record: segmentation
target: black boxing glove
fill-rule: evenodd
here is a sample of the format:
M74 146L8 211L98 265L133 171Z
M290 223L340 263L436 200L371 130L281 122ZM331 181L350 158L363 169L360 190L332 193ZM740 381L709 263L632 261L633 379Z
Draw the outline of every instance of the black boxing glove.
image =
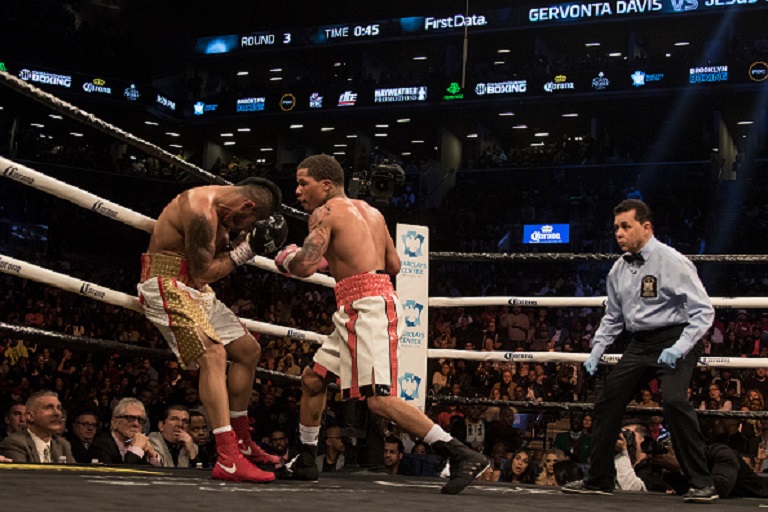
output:
M284 217L280 213L275 213L266 219L257 221L251 231L246 235L245 240L230 252L230 256L234 263L239 266L245 263L251 259L256 255L268 255L277 252L287 239L288 229L287 223Z

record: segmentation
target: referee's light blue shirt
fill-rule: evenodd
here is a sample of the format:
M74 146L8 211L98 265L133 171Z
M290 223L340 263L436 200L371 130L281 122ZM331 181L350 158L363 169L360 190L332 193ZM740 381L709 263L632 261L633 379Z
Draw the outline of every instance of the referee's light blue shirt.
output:
M639 253L645 261L628 262L622 257L615 262L607 277L607 301L605 314L594 336L592 355L600 356L625 328L631 332L646 331L673 325L688 324L673 347L686 355L710 328L714 319L714 308L692 262L680 253L652 236Z

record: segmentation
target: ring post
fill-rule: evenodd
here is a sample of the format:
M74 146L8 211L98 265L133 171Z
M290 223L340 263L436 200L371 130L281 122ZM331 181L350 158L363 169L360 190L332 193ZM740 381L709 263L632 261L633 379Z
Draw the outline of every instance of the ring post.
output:
M397 224L396 235L397 252L401 262L401 270L396 279L397 291L403 307L406 327L399 341L400 354L398 370L398 396L423 411L425 407L425 399L429 385L427 373L428 295L429 271L429 229L423 226Z

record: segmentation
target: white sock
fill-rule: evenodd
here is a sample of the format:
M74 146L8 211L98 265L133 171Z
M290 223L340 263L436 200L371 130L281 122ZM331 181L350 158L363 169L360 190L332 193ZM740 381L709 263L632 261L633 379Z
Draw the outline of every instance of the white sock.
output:
M320 426L309 427L301 424L300 423L299 428L300 440L302 444L308 445L312 445L317 446L319 436Z
M232 429L231 425L225 425L227 426L218 427L211 432L215 435L230 431L232 431Z
M452 438L451 435L445 432L439 425L435 424L433 426L424 438L424 442L428 445L432 445L434 443L439 441L450 442Z
M229 411L230 417L231 418L237 418L247 416L248 412L247 410L243 411Z

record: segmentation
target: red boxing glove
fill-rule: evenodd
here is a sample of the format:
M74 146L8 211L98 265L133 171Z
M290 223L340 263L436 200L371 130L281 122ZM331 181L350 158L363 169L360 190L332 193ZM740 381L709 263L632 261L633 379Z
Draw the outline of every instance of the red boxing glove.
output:
M277 255L274 260L275 264L280 272L286 275L292 275L290 271L290 263L296 255L301 249L294 243L283 248Z

